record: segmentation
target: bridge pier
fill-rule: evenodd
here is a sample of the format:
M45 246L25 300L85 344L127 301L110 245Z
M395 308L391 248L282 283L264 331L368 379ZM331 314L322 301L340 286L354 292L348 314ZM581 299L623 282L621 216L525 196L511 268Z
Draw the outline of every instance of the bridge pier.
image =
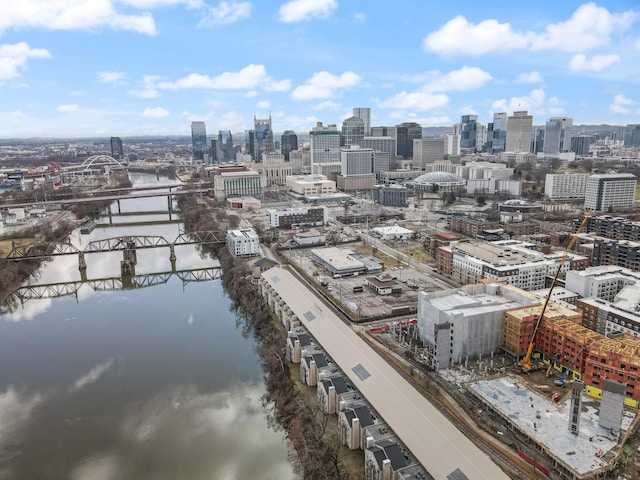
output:
M85 257L83 252L78 253L79 269L81 277L81 282L86 282L87 280L87 266Z
M113 225L112 214L111 204L108 204L107 207L107 212L109 220L109 225Z
M121 211L120 199L117 200L118 212L120 215Z

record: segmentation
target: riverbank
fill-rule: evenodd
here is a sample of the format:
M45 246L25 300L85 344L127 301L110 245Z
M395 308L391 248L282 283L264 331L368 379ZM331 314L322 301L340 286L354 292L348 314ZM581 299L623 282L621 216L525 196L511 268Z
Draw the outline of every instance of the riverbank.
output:
M258 344L258 351L263 363L267 393L263 399L264 406L269 409L274 428L283 428L289 441L297 453L300 472L304 479L353 479L362 477L362 463L356 468L351 468L353 461L343 461L346 453L337 436L337 429L328 428L328 419L317 408L314 401L295 380L297 372L291 371L284 355L287 333L280 323L276 321L251 281L251 270L244 260L234 258L223 245L208 251L218 258L223 270L222 282L226 292L231 300L244 334L253 336ZM234 222L234 218L227 215L223 208L218 209L205 205L194 195L179 200L186 231L210 230L221 231Z

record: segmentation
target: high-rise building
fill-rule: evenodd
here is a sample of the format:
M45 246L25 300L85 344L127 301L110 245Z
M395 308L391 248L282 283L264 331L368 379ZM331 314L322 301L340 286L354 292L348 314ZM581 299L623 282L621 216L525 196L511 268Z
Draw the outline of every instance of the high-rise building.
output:
M310 141L311 163L312 165L320 163L340 163L341 159L340 154L340 142L341 134L336 125L332 124L327 126L323 126L322 122L317 122L317 125L310 132Z
M396 154L404 158L413 158L413 140L422 138L422 128L420 124L413 122L405 122L396 126L396 138L397 142L396 147L397 149Z
M536 154L543 153L545 136L545 127L534 127L533 130L532 139L531 152Z
M624 133L624 147L640 147L640 124L630 124L625 127Z
M428 138L426 139L418 139L414 140L413 152L414 168L423 169L426 165L444 161L445 147L445 138Z
M218 150L218 157L219 161L233 161L235 158L235 154L233 142L233 138L230 130L219 130L218 135L218 140L217 144Z
M255 130L245 130L245 153L249 154L253 160L256 158L255 141L255 134L254 136Z
M396 127L379 126L377 127L371 127L371 136L376 137L391 137L396 138Z
M291 130L286 130L281 137L281 152L284 156L285 161L290 161L290 153L298 149L298 141L297 136L295 132Z
M477 130L477 115L462 115L460 125L459 123L460 146L461 150L476 150Z
M369 148L364 148L353 145L349 147L341 148L341 175L346 177L364 175L370 175L374 173L373 150Z
M354 116L344 120L342 125L341 140L341 147L348 147L352 145L356 145L360 146L365 134L364 121L358 117Z
M570 146L570 151L575 152L576 156L589 156L589 146L595 142L595 137L592 135L577 135L571 137Z
M211 139L210 141L209 156L209 163L213 164L217 164L220 163L220 153L218 147L218 140L216 139Z
M274 148L273 133L272 129L271 116L267 119L257 119L254 114L254 143L255 155L253 158L254 162L258 163L262 161L261 157L263 153L271 153L275 151Z
M206 129L204 121L193 121L191 125L192 136L193 158L196 161L204 161L204 156L208 151L208 145L206 135Z
M396 141L395 137L383 136L375 137L371 136L369 137L365 136L362 141L361 144L362 147L369 148L383 152L387 152L391 157L395 156L396 148Z
M367 107L363 107L359 108L353 108L352 113L353 116L362 119L364 123L364 136L371 136L371 109Z
M570 141L570 131L573 119L568 117L553 117L546 121L545 127L543 153L549 155L557 155L560 153L569 151Z
M110 137L111 152L111 156L115 159L120 160L124 158L123 144L120 137Z
M512 116L508 116L506 142L505 151L508 152L530 152L531 150L532 133L533 121L533 117L529 115L527 111L515 111Z
M632 209L634 202L637 180L633 174L597 174L590 176L587 180L585 192L585 209L592 209L597 212L605 212L610 209L613 211Z
M585 198L587 181L590 175L586 173L565 173L558 174L546 174L544 195L552 201L561 201L581 199Z

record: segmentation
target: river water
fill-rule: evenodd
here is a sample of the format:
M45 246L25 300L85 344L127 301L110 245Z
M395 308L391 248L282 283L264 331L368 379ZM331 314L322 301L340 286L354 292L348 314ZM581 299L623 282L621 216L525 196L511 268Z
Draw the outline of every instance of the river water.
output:
M86 254L88 280L73 295L26 301L13 311L0 316L0 480L69 480L174 480L297 479L283 432L271 429L260 397L265 393L263 375L253 339L244 337L220 281L184 282L184 275L172 273L168 247L138 250L136 274L157 281L144 288L110 289L119 284L121 253ZM126 222L166 219L167 214L112 216L113 227L99 227L87 236L74 231L70 240L74 245L85 247L89 241L128 235L154 235L172 241L180 233L180 223L141 226L121 225ZM80 281L77 256L58 256L43 266L30 285ZM176 247L175 272L217 266L215 261L200 254L196 246ZM166 208L167 199L159 198L120 201L120 213L153 212ZM134 185L166 185L174 182L151 175L131 175Z

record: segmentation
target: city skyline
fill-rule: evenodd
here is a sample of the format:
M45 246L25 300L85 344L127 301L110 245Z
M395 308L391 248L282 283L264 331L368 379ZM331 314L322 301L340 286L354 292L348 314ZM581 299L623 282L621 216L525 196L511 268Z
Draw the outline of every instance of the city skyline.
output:
M416 122L425 127L454 125L464 115L477 115L479 124L491 122L494 113L527 110L537 126L554 117L572 117L575 124L601 124L620 125L640 123L639 79L634 69L640 59L640 7L626 1L517 3L503 1L456 6L444 1L397 3L392 10L380 2L332 0L299 0L275 2L180 0L128 0L76 1L22 0L0 6L0 138L165 135L189 135L192 121L205 121L209 131L244 131L253 128L254 118L271 118L273 131L309 132L319 122L340 126L358 108L371 108L371 127Z

